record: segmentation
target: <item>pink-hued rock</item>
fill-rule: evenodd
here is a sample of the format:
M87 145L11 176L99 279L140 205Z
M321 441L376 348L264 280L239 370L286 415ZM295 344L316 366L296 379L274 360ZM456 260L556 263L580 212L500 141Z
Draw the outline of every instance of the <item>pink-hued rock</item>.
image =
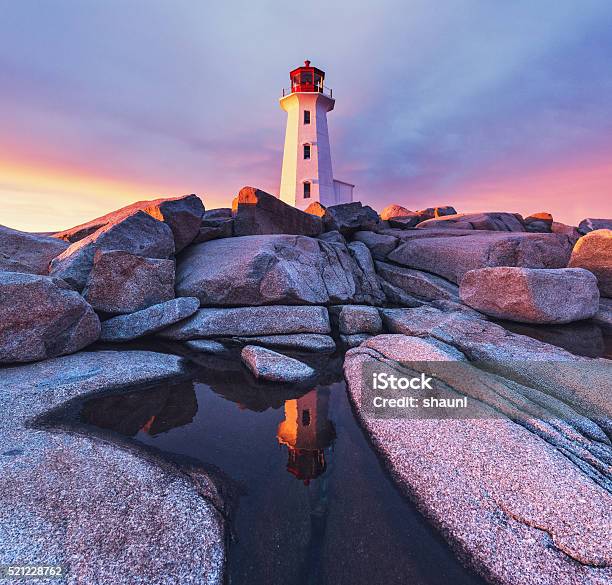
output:
M603 229L607 229L612 230L612 219L608 218L588 218L583 220L579 223L578 230L581 234L586 234L592 231Z
M339 231L343 236L348 236L358 231L374 229L378 224L380 219L377 213L369 206L365 206L360 202L352 202L327 207L323 220L325 231Z
M597 313L599 302L599 295L596 278L587 270L570 268L562 269L533 269L510 267L494 267L473 270L466 273L461 280L460 291L461 302L491 317L525 323L560 324L591 318Z
M409 238L388 255L389 260L398 264L434 273L458 284L465 273L474 269L495 266L515 266L531 268L565 268L571 254L572 242L568 237L555 234L508 233L485 231L474 231L466 236L464 231L450 237L443 237L437 232L433 237ZM414 230L426 234L429 230Z
M46 276L5 272L0 272L0 363L37 361L76 352L97 340L100 334L100 322L94 311L77 292L73 291L63 280Z
M347 353L344 368L350 397L360 423L399 487L440 531L459 555L481 575L493 583L504 585L555 584L559 585L602 584L612 579L612 546L609 537L609 519L612 512L612 495L589 474L579 456L567 457L569 451L579 452L585 444L596 451L598 445L567 424L567 435L538 418L546 411L541 405L563 408L562 404L534 389L479 370L464 362L455 349L438 341L400 335L385 335L372 338ZM425 419L398 413L388 418L370 415L366 370L397 372L401 362L426 362L452 395L467 396L480 419ZM452 368L442 362L454 363Z
M553 216L547 212L539 212L524 218L524 224L526 231L534 233L547 233L551 232L553 221Z
M483 212L481 213L466 213L447 215L437 217L423 221L418 224L418 228L451 228L481 230L498 231L524 232L525 229L519 215L515 214L502 212Z
M397 217L404 217L409 216L415 212L397 204L390 204L381 211L379 215L382 220L388 220Z
M166 223L157 220L141 210L133 214L113 220L86 237L74 243L61 254L53 260L50 266L50 274L61 277L75 289L81 291L85 286L94 261L94 256L97 250L120 250L144 257L165 259L173 255L175 250L172 232Z
M70 245L51 237L29 233L16 230L0 225L0 270L5 271L39 274L48 274L49 264L53 259L64 251Z
M551 232L557 234L565 235L571 238L574 243L582 236L576 227L553 221L551 227Z
M94 263L85 288L82 294L89 304L97 311L114 314L131 313L174 298L174 281L175 269L173 260L144 258L122 251L106 251L98 250L94 257Z
M573 249L568 266L584 268L596 275L601 295L608 298L612 297L612 230L608 229L599 229L590 232L578 240Z
M275 234L290 234L312 236L318 236L322 231L322 220L309 213L304 212L287 204L278 198L254 187L243 187L233 201L232 206L234 217L234 236L241 236Z
M320 202L316 201L306 207L304 212L322 218L325 216L326 208Z
M262 380L279 383L296 383L304 381L314 377L316 371L306 364L296 359L284 355L267 348L251 345L247 345L242 349L241 354L242 361L256 378Z
M176 253L191 243L198 233L204 211L204 207L200 198L194 194L171 198L165 198L148 201L140 201L73 228L54 234L54 237L73 243L78 241L92 234L100 228L109 224L115 224L128 217L140 211L144 212L156 219L166 223L171 229L174 238Z

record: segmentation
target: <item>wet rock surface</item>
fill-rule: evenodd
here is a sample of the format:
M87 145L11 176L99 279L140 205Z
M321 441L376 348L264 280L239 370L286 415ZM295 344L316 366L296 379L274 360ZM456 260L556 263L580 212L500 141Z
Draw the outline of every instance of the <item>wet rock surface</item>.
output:
M0 272L0 363L23 362L35 361L72 353L81 349L97 340L100 334L100 322L94 311L79 294L74 291L61 279L46 276L6 272Z
M527 323L562 324L592 318L599 308L599 293L597 287L597 281L589 271L581 269L533 269L506 267L493 267L474 270L467 272L461 281L460 294L462 302L479 311L492 317Z
M197 298L189 297L179 297L130 314L114 317L103 322L100 337L101 341L116 342L123 342L132 340L161 331L167 327L184 320L192 315L198 310L200 303Z
M78 433L69 427L38 423L40 418L76 399L132 385L170 380L185 373L181 358L157 353L131 351L127 352L86 352L26 366L3 369L0 381L0 441L3 453L0 457L0 532L4 546L0 547L0 564L11 564L26 558L30 564L69 566L68 582L109 584L145 582L153 584L173 583L222 584L225 561L225 521L217 509L219 496L213 482L195 481L179 466L133 444L118 443ZM206 478L206 471L198 470L199 477Z

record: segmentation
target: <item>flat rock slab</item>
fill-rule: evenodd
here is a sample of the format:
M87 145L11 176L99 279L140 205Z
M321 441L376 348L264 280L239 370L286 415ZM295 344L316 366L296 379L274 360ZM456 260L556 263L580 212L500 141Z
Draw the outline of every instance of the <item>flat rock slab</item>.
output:
M587 270L577 268L557 269L532 269L509 267L493 267L474 270L467 272L461 281L460 294L462 302L484 314L497 318L526 323L549 324L563 324L590 318L596 314L599 306L599 295L596 277Z
M419 223L417 228L443 228L464 229L519 232L524 232L525 228L520 217L512 213L500 212L486 212L482 213L470 213L450 214L426 220Z
M422 271L394 265L385 262L377 261L376 267L377 272L380 277L410 296L415 296L420 299L429 301L441 299L459 301L459 289L457 285L439 276Z
M296 383L303 382L314 377L316 373L314 369L298 360L265 348L253 345L247 345L242 349L241 356L243 362L255 377L255 378L271 382L282 383Z
M590 232L578 240L573 249L568 266L573 267L583 268L593 273L596 277L601 295L608 298L612 297L612 229L600 229Z
M496 266L513 266L531 268L566 268L573 244L569 237L557 234L512 233L498 232L482 232L474 230L471 235L458 234L450 237L435 236L430 238L423 237L417 238L412 237L389 254L388 259L394 263L436 274L458 284L466 272L473 269ZM426 234L429 230L417 230Z
M93 310L78 293L72 290L62 279L39 275L5 272L0 272L0 363L23 362L36 361L76 352L96 341L100 334L100 320Z
M36 274L48 274L50 262L67 248L69 244L51 237L28 233L12 229L4 226L0 226L0 269L4 270Z
M89 304L97 311L110 314L132 313L174 298L174 283L175 269L174 260L145 258L123 251L108 251L96 250L93 266L82 294Z
M132 385L163 382L184 374L183 361L176 356L140 351L119 352L105 351L81 353L26 366L4 369L0 381L0 539L0 564L15 564L26 559L33 564L70 566L68 582L108 584L125 583L180 583L213 585L223 583L225 527L223 519L213 504L219 496L210 480L206 489L178 466L136 446L121 445L57 428L38 427L34 419L75 399Z
M244 345L255 345L268 348L301 352L324 353L333 353L336 349L336 345L332 337L328 335L305 333L299 334L275 335L241 337L237 336L226 339L230 343Z
M226 308L222 309L212 308L201 309L183 322L170 327L161 332L160 336L167 339L184 340L213 337L236 336L257 336L302 333L330 334L331 330L328 312L325 307L307 306L276 306Z
M363 373L363 368L384 365L399 369L402 362L419 361L431 363L458 361L456 349L439 341L398 335L375 337L347 353L344 369L350 396L361 424L398 485L417 504L424 514L440 531L462 558L487 580L504 585L583 584L601 585L612 579L612 550L609 537L609 519L612 512L612 496L552 443L559 438L548 434L547 427L538 428L533 419L521 418L521 410L502 401L498 393L526 393L519 405L527 409L532 399L542 397L538 392L475 369L469 383L461 387L461 379L445 379L445 383L460 393L481 392L482 408L486 414L488 400L508 410L509 415L491 410L491 417L468 420L447 419L381 418L368 414L363 401L367 393Z
M200 303L198 299L191 297L179 297L130 314L114 317L102 323L101 340L111 342L123 342L135 339L158 332L193 315L199 309Z
M252 306L272 304L326 304L348 302L365 302L370 304L382 300L382 292L375 281L372 260L366 247L351 250L343 244L326 242L310 237L290 235L260 235L219 239L191 246L179 257L176 274L176 292L182 296L197 296L204 306ZM369 258L369 267L364 254L364 250Z

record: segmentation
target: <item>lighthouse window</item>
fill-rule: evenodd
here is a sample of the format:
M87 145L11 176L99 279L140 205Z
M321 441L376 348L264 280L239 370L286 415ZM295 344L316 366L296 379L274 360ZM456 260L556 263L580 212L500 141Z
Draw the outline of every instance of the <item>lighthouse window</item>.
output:
M304 199L309 198L310 198L311 194L311 186L310 182L304 182L303 185L303 195Z
M302 426L309 426L311 421L311 418L309 409L305 409L302 413Z
M310 124L311 119L310 115L310 111L306 110L304 110L304 122L303 122L305 125Z
M309 160L311 156L311 147L309 144L305 144L303 148L304 148L303 152L304 156L303 155L304 160Z

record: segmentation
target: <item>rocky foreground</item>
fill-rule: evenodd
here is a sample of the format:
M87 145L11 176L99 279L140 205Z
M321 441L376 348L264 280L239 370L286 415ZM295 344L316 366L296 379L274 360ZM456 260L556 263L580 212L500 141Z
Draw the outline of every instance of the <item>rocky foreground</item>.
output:
M151 569L140 582L168 582L221 583L223 576L224 548L223 498L205 469L185 468L125 444L116 444L42 422L48 414L82 396L184 375L185 361L168 354L122 351L121 343L151 337L192 359L239 350L245 368L256 380L306 389L318 379L316 360L295 359L295 352L316 357L346 348L345 375L357 416L397 482L470 565L491 582L509 584L607 583L612 579L610 525L612 514L610 360L575 355L563 349L564 327L571 323L601 340L612 323L612 220L586 219L576 228L558 223L546 212L527 217L503 212L459 214L450 205L413 212L395 204L378 213L358 202L325 208L317 204L302 212L261 191L245 187L234 200L232 209L206 210L196 195L138 203L50 237L0 227L0 387L3 481L0 491L0 565L21 558L71 564L73 582L113 583L112 572L129 558ZM378 362L400 370L413 361L463 363L462 378L441 372L449 391L474 398L486 414L477 420L405 420L372 418L364 408L362 369ZM552 328L554 345L509 331L492 320ZM95 342L115 345L116 351L96 351Z

